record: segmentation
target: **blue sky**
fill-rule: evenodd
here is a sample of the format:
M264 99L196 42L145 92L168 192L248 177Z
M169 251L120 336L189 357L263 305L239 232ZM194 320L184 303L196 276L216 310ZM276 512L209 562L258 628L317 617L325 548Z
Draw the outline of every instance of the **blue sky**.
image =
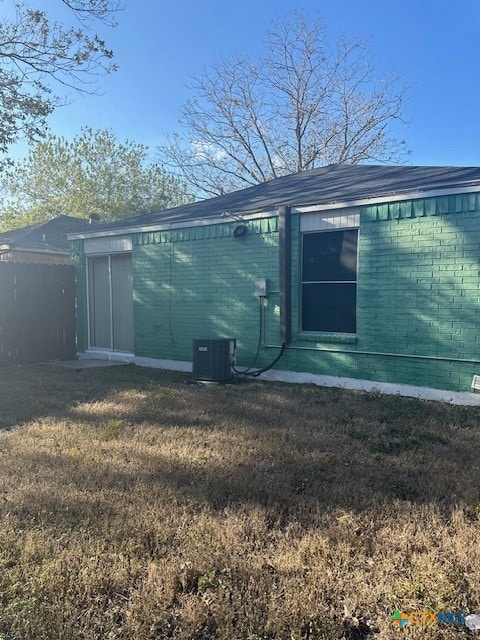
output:
M187 85L189 78L218 57L245 49L253 54L261 49L270 22L282 12L302 7L318 13L325 21L332 35L344 33L350 36L371 36L370 48L376 59L379 74L389 68L404 71L411 87L405 113L410 123L395 132L406 140L411 151L410 164L480 165L480 137L478 121L480 101L479 54L480 0L464 0L458 2L439 0L343 0L305 1L300 4L291 0L226 2L222 0L199 1L122 0L126 8L118 16L118 28L103 33L114 50L119 71L100 80L101 96L76 96L71 104L56 111L49 120L52 132L71 137L85 124L93 128L111 128L118 137L144 142L153 148L162 141L164 134L176 129L181 106L190 94ZM57 12L58 0L39 0L31 4Z

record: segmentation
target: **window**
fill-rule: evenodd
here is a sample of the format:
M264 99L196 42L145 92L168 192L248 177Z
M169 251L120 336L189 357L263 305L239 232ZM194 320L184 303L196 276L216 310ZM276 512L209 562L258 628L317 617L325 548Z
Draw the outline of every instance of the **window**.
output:
M303 233L302 294L302 331L356 333L356 304L358 228L313 233Z

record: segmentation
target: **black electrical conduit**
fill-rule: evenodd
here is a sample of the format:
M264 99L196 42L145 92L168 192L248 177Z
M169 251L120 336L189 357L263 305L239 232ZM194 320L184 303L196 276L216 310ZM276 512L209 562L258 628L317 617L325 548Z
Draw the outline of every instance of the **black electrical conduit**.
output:
M259 301L259 332L257 350L253 362L247 369L239 370L233 365L232 366L233 371L238 375L257 377L272 368L280 360L285 350L287 344L283 343L280 348L280 352L273 362L262 368L257 370L253 370L259 354L262 343L263 331L263 300L260 296Z
M256 377L260 376L263 373L273 368L283 355L287 346L284 342L281 346L280 352L275 359L268 365L258 370L251 370L252 367L250 367L244 371L239 371L232 365L233 370L239 375L242 375Z
M274 367L276 363L280 360L284 353L287 346L284 342L281 347L281 351L280 352L277 356L274 361L267 366L259 370L254 371L247 375L252 375L252 377L258 377L258 376Z
M258 357L262 342L263 324L263 304L261 296L259 299L260 309L259 336L257 350L253 363L246 369L242 371L237 370L232 364L233 371L239 375L257 377L263 373L273 368L283 355L286 349L287 344L291 342L291 226L290 222L291 218L291 210L289 206L281 205L278 209L279 243L279 292L280 314L280 338L282 342L279 354L269 365L257 370L252 370Z

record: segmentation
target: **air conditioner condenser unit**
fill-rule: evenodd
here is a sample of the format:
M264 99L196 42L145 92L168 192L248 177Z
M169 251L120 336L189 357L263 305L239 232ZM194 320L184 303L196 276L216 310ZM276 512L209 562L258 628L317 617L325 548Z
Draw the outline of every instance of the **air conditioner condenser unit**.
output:
M236 339L225 339L194 339L193 344L193 377L198 380L218 382L229 380L232 376L232 366L235 362Z

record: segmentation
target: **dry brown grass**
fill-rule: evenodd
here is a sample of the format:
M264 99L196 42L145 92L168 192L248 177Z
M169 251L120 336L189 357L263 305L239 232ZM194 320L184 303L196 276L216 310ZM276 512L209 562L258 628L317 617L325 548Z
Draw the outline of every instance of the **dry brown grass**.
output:
M187 385L184 375L125 367L74 372L39 365L0 369L0 640L84 639L275 640L434 638L465 638L467 631L450 625L396 629L389 620L395 608L405 611L430 609L480 612L480 439L478 410L336 390L255 382L216 386Z

